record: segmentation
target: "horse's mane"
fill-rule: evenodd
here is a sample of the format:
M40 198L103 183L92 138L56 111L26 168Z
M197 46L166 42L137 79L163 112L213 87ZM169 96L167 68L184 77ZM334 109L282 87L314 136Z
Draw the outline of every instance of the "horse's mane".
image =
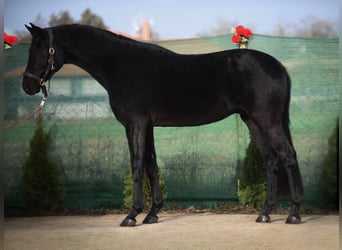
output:
M95 33L98 33L95 35L107 37L108 39L112 39L120 43L124 43L128 45L130 45L134 47L143 47L152 49L156 49L166 53L173 53L173 52L165 48L155 44L140 41L129 38L111 31L106 30L91 26L87 25L75 24L72 24L68 25L62 25L53 27L53 29L60 30L66 30L64 29L79 31Z

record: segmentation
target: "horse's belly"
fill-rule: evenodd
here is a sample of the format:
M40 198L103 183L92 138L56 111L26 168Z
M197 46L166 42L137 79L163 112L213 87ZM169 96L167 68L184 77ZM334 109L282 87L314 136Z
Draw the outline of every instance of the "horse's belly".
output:
M203 104L195 105L190 105L182 107L177 106L168 108L169 109L158 110L151 115L152 120L154 126L194 126L206 124L218 121L223 119L233 113L224 102L213 105L207 105Z

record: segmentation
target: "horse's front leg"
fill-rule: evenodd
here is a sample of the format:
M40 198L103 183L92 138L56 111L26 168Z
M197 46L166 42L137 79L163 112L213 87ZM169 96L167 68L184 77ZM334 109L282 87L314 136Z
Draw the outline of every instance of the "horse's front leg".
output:
M145 165L147 174L150 181L151 190L152 194L152 206L150 211L142 223L148 224L155 223L159 220L157 214L163 205L163 199L162 194L159 183L158 173L158 169L155 150L154 141L153 130L153 126L149 125L147 128L146 146L145 153Z
M144 165L144 161L146 138L146 124L139 123L135 123L126 127L126 133L130 152L131 160L131 168L134 187L133 192L133 202L132 207L128 215L122 222L120 226L136 226L136 221L135 217L143 210L143 183Z

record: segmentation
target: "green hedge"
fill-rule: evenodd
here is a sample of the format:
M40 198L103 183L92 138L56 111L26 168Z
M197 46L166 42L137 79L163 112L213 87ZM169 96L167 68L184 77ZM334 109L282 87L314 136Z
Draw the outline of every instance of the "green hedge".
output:
M43 124L43 117L40 113L36 121L37 125L34 135L30 141L30 146L29 155L24 164L22 183L22 189L24 201L27 209L31 211L52 210L57 210L63 207L64 193L63 181L61 180L59 170L56 164L50 160L48 153L49 148L52 142L49 134L44 131Z

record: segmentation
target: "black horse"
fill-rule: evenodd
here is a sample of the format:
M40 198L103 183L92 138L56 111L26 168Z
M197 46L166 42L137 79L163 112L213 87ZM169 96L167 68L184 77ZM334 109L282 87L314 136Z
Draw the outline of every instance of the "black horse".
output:
M267 196L264 208L256 222L270 222L269 215L276 202L278 174L279 167L283 167L286 171L292 199L292 209L285 223L300 224L299 209L303 191L302 181L289 129L290 78L285 68L275 59L269 55L254 50L238 49L206 54L188 55L181 55L156 45L140 42L92 27L80 25L66 25L43 29L31 24L31 27L26 26L33 36L27 67L23 80L23 89L27 94L32 95L45 90L45 82L66 63L74 64L84 69L105 88L108 93L112 112L125 128L131 157L131 168L134 181L134 196L132 208L120 226L133 226L137 223L135 217L143 210L143 175L145 167L151 184L153 204L143 223L154 223L158 221L157 213L162 208L163 200L158 180L153 131L153 126L196 126L221 120L234 113L238 113L247 126L264 159L267 170Z

